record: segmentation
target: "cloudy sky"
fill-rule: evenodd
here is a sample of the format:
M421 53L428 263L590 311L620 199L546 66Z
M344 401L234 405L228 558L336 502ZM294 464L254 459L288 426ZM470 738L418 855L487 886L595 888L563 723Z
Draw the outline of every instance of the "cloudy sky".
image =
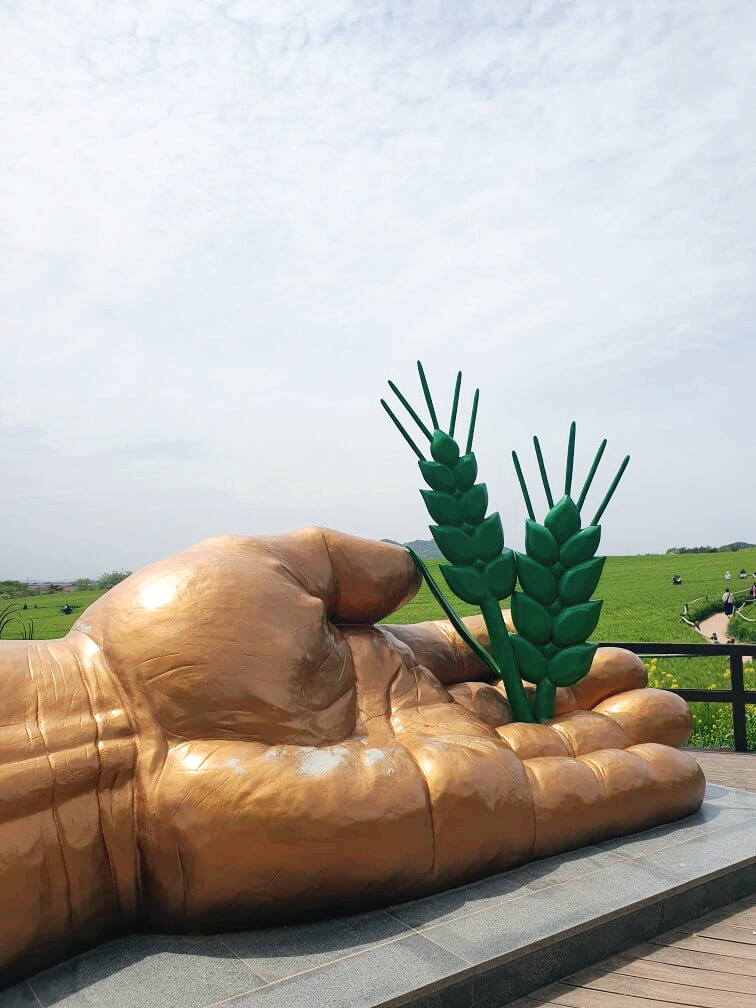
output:
M756 71L753 55L756 7L750 0L574 0L570 2L422 0L10 0L2 13L0 76L0 319L3 360L0 394L0 578L75 577L142 565L215 533L264 534L316 523L375 538L412 539L429 535L415 460L378 405L389 377L417 401L416 358L425 361L435 394L447 410L457 369L482 393L476 442L481 470L511 546L521 546L524 512L509 454L521 451L531 483L538 478L530 438L539 433L550 470L562 471L569 421L578 421L577 481L603 436L610 440L592 498L604 491L625 453L632 462L604 521L603 549L610 554L657 552L674 546L756 539L754 480Z

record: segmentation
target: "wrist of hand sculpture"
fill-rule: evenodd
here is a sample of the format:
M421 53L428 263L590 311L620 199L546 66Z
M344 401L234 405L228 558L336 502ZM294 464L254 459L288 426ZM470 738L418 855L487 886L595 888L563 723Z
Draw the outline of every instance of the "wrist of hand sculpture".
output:
M640 659L619 650L599 651L588 676L573 688L556 690L556 717L547 724L510 724L509 705L488 671L445 622L399 627L373 626L415 594L420 576L405 549L312 528L274 539L230 537L210 540L130 576L84 612L64 641L2 643L0 654L4 678L2 761L0 765L0 887L27 913L0 921L0 982L29 973L122 928L208 931L271 924L305 914L391 903L473 879L537 857L677 818L695 809L702 801L704 778L692 757L671 747L685 743L690 727L686 704L672 694L647 689ZM474 617L466 626L487 647L485 626Z
M101 650L88 638L75 632L58 641L0 642L0 856L0 983L102 938L109 931L134 925L139 915L138 863L135 806L137 739L129 714L129 702L105 666Z

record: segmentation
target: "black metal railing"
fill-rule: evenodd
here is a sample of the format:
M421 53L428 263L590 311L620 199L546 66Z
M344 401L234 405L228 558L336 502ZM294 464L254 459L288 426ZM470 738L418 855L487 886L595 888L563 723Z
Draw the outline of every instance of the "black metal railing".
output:
M734 749L739 752L748 752L748 745L746 723L746 705L756 704L756 690L745 690L743 660L745 656L756 655L756 644L731 644L721 643L699 644L629 642L602 642L601 647L614 647L623 648L642 657L674 657L689 656L700 657L727 656L729 661L731 689L680 689L670 690L688 702L724 703L731 707L733 726Z

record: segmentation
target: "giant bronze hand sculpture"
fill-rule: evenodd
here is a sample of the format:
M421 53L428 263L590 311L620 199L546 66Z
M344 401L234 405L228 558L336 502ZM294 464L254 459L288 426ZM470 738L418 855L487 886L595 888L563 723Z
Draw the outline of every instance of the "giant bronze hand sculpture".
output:
M8 982L130 926L197 931L266 925L304 914L365 908L448 887L528 860L682 816L701 804L704 780L693 758L677 750L690 730L687 706L673 694L646 689L643 663L625 651L599 650L590 673L577 687L556 691L557 716L549 724L511 724L503 692L484 682L488 671L444 622L402 627L372 626L416 593L417 568L403 549L322 530L306 530L277 538L214 538L132 575L86 610L64 640L3 643L0 649L0 897L0 982ZM480 637L485 628L473 618L467 628Z

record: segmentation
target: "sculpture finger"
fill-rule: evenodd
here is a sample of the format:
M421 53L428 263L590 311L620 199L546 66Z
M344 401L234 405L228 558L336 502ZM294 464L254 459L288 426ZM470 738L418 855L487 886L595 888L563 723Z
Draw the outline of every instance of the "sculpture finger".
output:
M421 583L421 578L409 553L401 547L392 544L368 540L323 528L306 528L282 536L266 537L254 540L262 547L282 560L291 570L292 575L311 593L324 601L329 618L335 623L374 623L390 614L414 597Z
M606 698L626 691L645 687L647 683L647 672L641 659L631 652L620 648L609 647L597 649L590 669L586 676L574 686L557 690L555 705L555 716L577 709L589 710Z
M685 744L690 736L691 726L691 714L687 703L675 694L667 691L655 689L635 689L604 700L594 708L594 713L606 715L620 726L631 743L658 742L677 747Z
M665 691L643 688L626 691L603 701L592 710L572 710L555 718L546 724L508 724L498 729L498 733L522 759L564 755L575 757L605 749L625 749L638 743L653 742L676 747L684 745L690 734L690 714L686 703L674 694Z
M526 761L525 766L531 785L535 814L534 856L543 857L611 837L633 832L680 818L699 807L706 782L699 766L690 755L667 746L648 743L625 750L605 750L573 759L543 757Z
M345 631L357 671L360 717L357 730L375 739L401 745L413 758L424 779L433 832L432 885L452 885L481 872L499 870L527 858L532 830L532 813L529 790L521 760L474 711L451 700L450 694L415 660L409 648L382 628L362 627ZM491 687L484 687L496 695L488 700L505 704L503 696Z
M144 914L154 928L213 930L268 925L294 916L387 901L428 889L433 875L433 830L425 780L415 760L394 740L375 745L365 737L325 747L281 745L270 747L227 741L179 743L169 751L163 771L145 794L145 815L138 826L142 859Z
M418 662L430 670L444 685L449 685L472 681L491 681L491 672L456 632L448 620L437 620L405 625L386 625L386 629L410 647ZM464 617L463 622L473 637L486 649L490 650L489 636L482 615ZM505 622L510 632L514 631L510 610L503 610Z
M576 757L599 750L612 748L623 749L632 743L619 724L608 716L578 709L546 724L530 724L520 723L508 725L498 729L498 733L523 760L541 756L561 756Z

